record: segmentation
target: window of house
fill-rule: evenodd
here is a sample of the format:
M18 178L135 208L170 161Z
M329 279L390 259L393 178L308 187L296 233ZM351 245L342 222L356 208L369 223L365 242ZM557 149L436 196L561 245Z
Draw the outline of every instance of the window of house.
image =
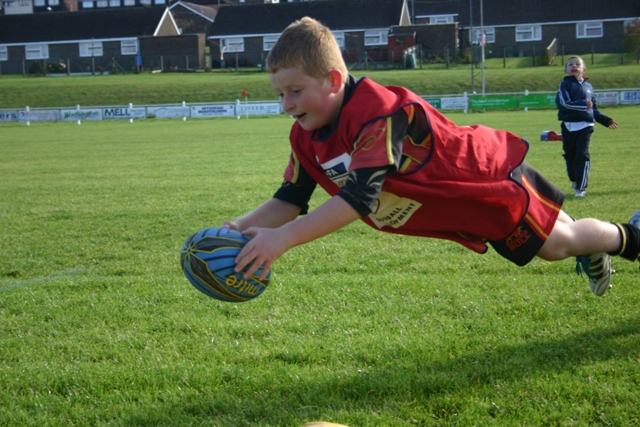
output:
M98 57L103 56L103 42L89 41L87 42L79 42L79 57Z
M104 8L108 7L109 3L108 0L99 0L96 2L96 6L99 8Z
M472 44L480 44L483 31L486 37L485 42L488 43L495 43L495 28L491 27L485 27L481 29L479 28L473 28L473 31L470 31L469 36L469 42Z
M263 36L263 50L266 51L270 51L273 47L279 38L279 35L267 35Z
M0 61L7 61L8 59L8 47L6 46L0 45Z
M49 59L49 52L48 45L44 44L33 44L25 46L25 59L30 60Z
M162 5L166 4L166 0L154 0L154 4L157 5Z
M371 31L366 31L364 36L365 40L365 46L388 45L388 30L369 30Z
M224 53L233 53L244 52L244 37L230 37L228 38L221 39L222 44Z
M599 21L594 21L592 22L582 22L576 24L576 38L603 38L603 23Z
M89 9L94 7L94 2L92 1L82 1L82 8L85 9Z
M59 6L60 2L59 0L48 0L48 5L51 6Z
M33 2L34 7L44 7L46 3L46 1L44 0L34 0L34 4Z
M109 6L112 7L120 7L121 5L121 0L109 0Z
M139 0L139 3L142 5L146 6L150 6L152 2L152 0Z
M455 17L455 15L430 15L426 17L429 24L447 24L454 23Z
M138 52L138 40L136 39L128 39L126 40L121 40L121 55L136 55Z
M124 6L135 6L135 0L124 0Z
M538 41L542 39L542 30L540 25L520 25L516 27L515 32L515 36L516 42Z
M341 49L344 49L345 45L345 33L342 31L332 31L332 33L334 36L338 44Z

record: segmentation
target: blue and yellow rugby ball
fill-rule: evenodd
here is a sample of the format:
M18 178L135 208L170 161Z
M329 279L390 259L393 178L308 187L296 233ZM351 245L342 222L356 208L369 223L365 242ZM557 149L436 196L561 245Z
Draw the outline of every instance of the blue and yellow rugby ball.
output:
M235 272L235 259L247 242L247 238L238 231L223 227L202 229L186 239L181 251L180 258L181 266L188 281L197 289L206 295L222 301L233 302L242 302L255 298L264 292L269 283L270 273L265 280L258 279L263 269L260 269L249 278L245 278L241 272Z

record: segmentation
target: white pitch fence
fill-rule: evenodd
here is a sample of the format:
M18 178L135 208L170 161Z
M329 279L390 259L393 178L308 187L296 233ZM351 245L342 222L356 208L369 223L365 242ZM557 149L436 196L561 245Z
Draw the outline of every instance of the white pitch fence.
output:
M131 121L143 119L180 119L185 120L195 118L240 117L279 115L282 111L279 101L269 101L263 102L253 101L243 102L239 101L224 103L191 103L144 105L98 106L87 106L36 108L27 107L18 109L0 109L0 122L23 122L28 123L42 121L76 121L127 120Z
M0 109L0 122L25 122L28 126L31 122L48 121L74 121L79 124L83 121L120 120L163 119L180 119L184 120L202 118L234 117L239 118L254 116L271 116L283 113L280 103L276 100L270 101L246 101L236 100L235 102L209 103L190 103L151 105L90 106L32 108ZM437 109L451 111L466 111L551 109L555 109L555 92L534 92L525 91L516 93L485 94L487 95L469 94L422 96ZM640 89L635 89L611 89L595 91L599 106L626 105L640 105Z

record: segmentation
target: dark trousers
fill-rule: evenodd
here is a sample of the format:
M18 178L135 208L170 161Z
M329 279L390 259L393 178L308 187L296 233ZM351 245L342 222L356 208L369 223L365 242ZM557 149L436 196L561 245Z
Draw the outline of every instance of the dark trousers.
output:
M566 170L570 181L575 182L575 191L583 191L587 188L588 184L590 165L590 160L589 147L591 136L594 130L592 125L578 131L572 132L568 131L563 122L562 127L563 149L563 154L566 164Z

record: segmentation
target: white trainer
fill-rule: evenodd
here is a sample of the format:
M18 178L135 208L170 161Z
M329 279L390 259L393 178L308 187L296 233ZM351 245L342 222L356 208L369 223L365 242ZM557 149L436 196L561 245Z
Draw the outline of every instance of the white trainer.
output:
M598 253L588 256L580 256L576 257L576 272L579 274L585 273L588 278L591 291L598 296L602 296L612 286L610 282L612 273L611 258L607 253Z

